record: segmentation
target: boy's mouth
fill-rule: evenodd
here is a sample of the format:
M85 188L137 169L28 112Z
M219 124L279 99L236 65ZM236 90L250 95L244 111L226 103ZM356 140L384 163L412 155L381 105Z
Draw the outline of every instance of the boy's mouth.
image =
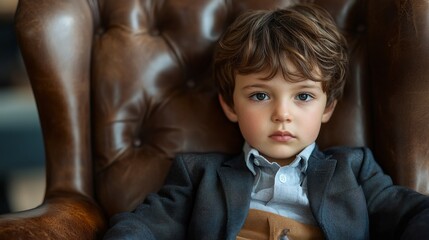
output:
M290 141L290 140L295 138L295 136L289 132L287 131L277 131L275 132L268 137L274 140L281 142L285 142Z

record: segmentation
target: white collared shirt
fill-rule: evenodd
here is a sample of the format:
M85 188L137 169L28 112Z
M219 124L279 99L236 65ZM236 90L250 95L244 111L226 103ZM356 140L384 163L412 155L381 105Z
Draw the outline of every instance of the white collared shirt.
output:
M308 160L315 147L315 143L311 144L302 150L290 164L282 167L277 162L270 162L260 154L256 149L252 148L246 143L243 148L245 156L246 165L255 177L251 198L250 208L269 212L293 219L302 223L316 225L317 224L311 212L307 192L306 171L308 164Z

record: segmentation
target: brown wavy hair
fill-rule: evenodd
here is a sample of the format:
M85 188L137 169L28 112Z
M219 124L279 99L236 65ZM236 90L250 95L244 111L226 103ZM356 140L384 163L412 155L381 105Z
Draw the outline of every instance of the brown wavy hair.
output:
M228 105L233 106L233 96L236 74L248 74L266 71L269 72L265 79L272 79L276 74L281 72L285 78L291 81L299 81L305 79L322 82L323 91L327 93L327 103L328 107L335 100L341 98L343 91L348 62L346 40L340 32L330 14L322 8L313 4L299 4L284 9L268 10L255 10L243 13L229 26L219 41L214 53L214 78L220 94ZM287 69L286 59L292 62L298 71L292 72Z

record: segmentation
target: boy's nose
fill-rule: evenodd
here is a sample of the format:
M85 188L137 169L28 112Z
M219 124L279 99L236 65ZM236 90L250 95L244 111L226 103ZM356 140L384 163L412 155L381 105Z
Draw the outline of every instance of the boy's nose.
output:
M271 118L273 122L288 122L292 121L289 107L284 103L280 103L282 104L278 104L274 110Z

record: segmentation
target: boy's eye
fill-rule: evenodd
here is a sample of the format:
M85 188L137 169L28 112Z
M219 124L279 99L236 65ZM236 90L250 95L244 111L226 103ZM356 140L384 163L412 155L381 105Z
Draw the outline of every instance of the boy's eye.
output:
M296 98L297 100L302 101L309 101L313 99L313 98L310 94L306 93L301 93L297 95Z
M268 100L269 98L267 94L266 93L262 93L262 92L260 93L256 93L251 95L250 97L252 100L259 101Z

